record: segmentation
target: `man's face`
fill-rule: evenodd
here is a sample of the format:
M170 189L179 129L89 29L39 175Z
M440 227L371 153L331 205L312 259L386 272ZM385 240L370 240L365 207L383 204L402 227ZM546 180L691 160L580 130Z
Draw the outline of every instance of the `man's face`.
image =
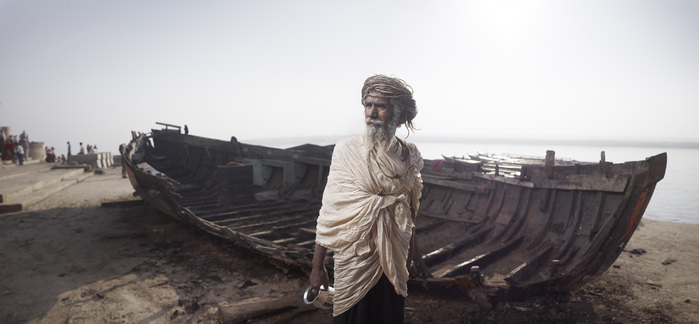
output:
M377 120L381 122L385 125L388 125L391 120L393 116L393 111L388 99L376 92L370 92L364 101L365 115L366 120Z
M379 148L386 148L386 144L390 144L395 134L396 127L393 120L393 110L389 102L389 99L376 92L370 92L364 101L365 117L367 128L367 135L371 140L369 143L370 149Z

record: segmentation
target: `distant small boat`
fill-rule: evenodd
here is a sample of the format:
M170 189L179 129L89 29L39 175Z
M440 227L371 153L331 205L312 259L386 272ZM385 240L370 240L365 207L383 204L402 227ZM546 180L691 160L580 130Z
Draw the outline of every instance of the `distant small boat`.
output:
M411 267L412 282L423 285L460 286L474 293L469 295L477 301L478 291L513 287L550 291L566 291L579 287L597 277L613 264L639 224L657 183L664 177L667 159L666 152L640 161L617 163L606 162L602 152L600 162L580 162L572 160L556 160L554 152L548 151L545 158L481 154L460 158L448 157L438 160L426 160L422 174L424 185L416 226L416 242L420 257ZM315 226L329 169L333 146L304 145L283 149L240 143L234 138L224 141L182 134L179 126L158 123L166 128L140 134L133 132L131 142L122 149L123 164L136 191L148 204L177 219L287 265L310 269L315 241Z

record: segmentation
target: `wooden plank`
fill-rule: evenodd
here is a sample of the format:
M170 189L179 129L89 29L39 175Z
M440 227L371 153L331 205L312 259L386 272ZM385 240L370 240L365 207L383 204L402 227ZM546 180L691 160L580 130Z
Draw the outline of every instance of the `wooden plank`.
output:
M614 192L621 193L625 191L629 180L630 175L616 175L610 178L605 177L601 175L579 175L571 174L564 180L544 180L533 185L537 188L549 189L570 190L597 191Z
M242 216L234 218L225 219L216 221L212 221L219 225L227 226L236 222L245 221L262 218L277 218L285 215L289 215L306 211L306 208L302 208L288 209L283 209L279 211L275 212L264 212L253 215Z
M455 181L438 179L429 177L423 177L423 181L428 184L441 186L456 189L468 191L480 192L484 193L490 190L494 189L494 187L484 186L464 183Z
M436 264L441 263L452 257L464 249L477 242L480 243L490 230L487 229L474 235L449 244L438 249L428 253L422 256L422 260L428 268Z
M281 244L295 241L298 239L295 237L289 237L287 238L275 240L271 241L274 242L276 244Z
M476 177L495 182L505 183L507 184L530 188L534 188L535 186L533 182L527 181L521 181L518 179L505 177L503 176L498 176L486 174L475 174Z
M292 223L280 226L275 226L274 225L273 230L278 231L285 230L290 228L295 230L299 228L304 225L313 224L317 223L316 222L316 217L312 219L306 220L299 222Z
M463 219L450 217L437 214L428 212L423 212L419 211L418 213L418 217L425 217L437 219L441 220L445 220L450 222L461 223L475 224L479 223L477 221L473 221L469 219Z
M273 231L271 230L263 230L265 231L261 231L249 234L248 235L255 237L263 236L268 235L273 233Z
M478 266L482 269L489 264L503 258L508 254L515 250L523 242L523 236L508 243L501 247L490 249L486 252L470 259L455 266L450 270L441 274L442 277L453 277L468 273L472 266Z
M228 227L232 230L238 231L244 229L252 227L263 226L272 226L276 224L279 224L284 223L302 218L302 216L297 216L295 217L291 217L287 219L285 219L273 221L258 223L249 224L232 227Z
M315 243L315 239L311 240L309 240L297 243L294 245L303 246L314 246L316 242Z

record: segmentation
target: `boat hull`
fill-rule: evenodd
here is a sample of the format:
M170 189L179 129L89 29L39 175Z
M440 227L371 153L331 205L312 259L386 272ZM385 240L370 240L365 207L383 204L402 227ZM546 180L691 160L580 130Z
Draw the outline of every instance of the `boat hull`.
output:
M641 220L657 183L663 178L667 160L665 152L644 160L621 163L560 161L550 152L546 159L481 155L465 159L426 160L422 171L424 187L416 225L415 242L417 253L411 266L411 280L422 285L445 286L457 285L474 292L478 289L515 287L549 291L565 291L577 288L602 274L616 260ZM240 143L234 138L224 141L182 134L176 129L153 130L148 134L133 134L131 142L122 149L123 163L134 189L147 203L172 217L287 265L310 270L315 242L315 225L332 155L332 146L305 145L288 149L279 149Z

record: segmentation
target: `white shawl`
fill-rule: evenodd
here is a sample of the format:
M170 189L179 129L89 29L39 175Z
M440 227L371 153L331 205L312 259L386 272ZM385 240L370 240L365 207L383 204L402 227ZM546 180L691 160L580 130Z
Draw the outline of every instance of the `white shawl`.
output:
M334 316L341 314L356 304L378 282L383 272L393 285L397 294L407 296L408 271L406 265L413 224L411 209L418 210L422 186L420 171L423 166L423 160L415 145L400 141L392 151L382 153L368 152L363 135L339 141L335 147L316 229L316 242L334 252Z

